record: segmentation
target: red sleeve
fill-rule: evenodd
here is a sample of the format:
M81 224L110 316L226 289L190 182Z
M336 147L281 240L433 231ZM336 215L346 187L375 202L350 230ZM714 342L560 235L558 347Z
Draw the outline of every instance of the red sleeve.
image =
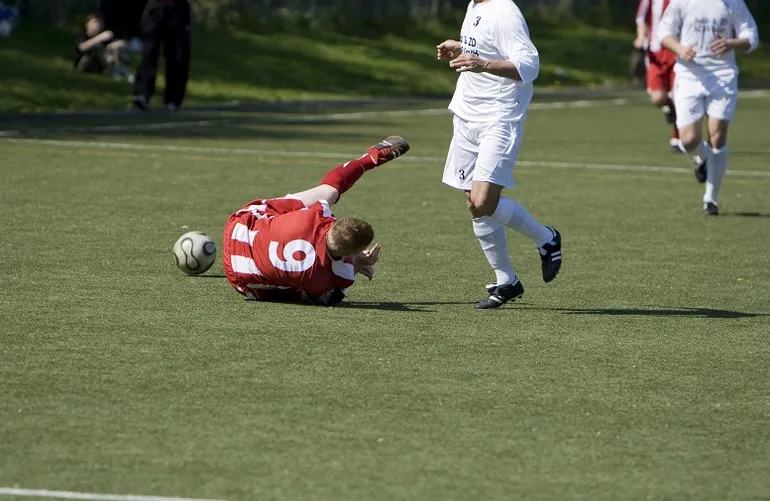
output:
M352 259L348 257L343 260L335 261L332 263L334 275L335 285L341 289L344 290L353 285L355 281L355 270Z

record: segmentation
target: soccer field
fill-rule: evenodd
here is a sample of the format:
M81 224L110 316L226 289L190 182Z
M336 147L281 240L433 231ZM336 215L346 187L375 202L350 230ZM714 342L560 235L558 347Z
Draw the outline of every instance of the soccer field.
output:
M468 500L769 499L770 495L770 150L767 125L770 97L744 98L730 134L730 168L721 193L722 216L706 218L701 213L702 188L691 175L689 158L667 152L668 130L659 112L636 95L627 100L537 106L529 115L513 195L544 223L557 227L563 235L564 267L554 283L542 283L538 251L521 235L509 233L510 252L527 294L501 310L474 311L493 276L473 235L463 196L440 182L452 125L448 113L392 106L316 113L209 113L29 123L0 138L0 494L24 494L33 489L229 500ZM223 226L230 212L254 198L278 196L316 184L327 171L388 134L403 134L413 147L406 156L367 174L335 207L336 216L358 216L371 222L385 251L374 280L354 285L345 304L333 308L246 302L233 291L222 274L221 257L205 277L187 277L174 267L170 247L184 231L204 230L221 246Z

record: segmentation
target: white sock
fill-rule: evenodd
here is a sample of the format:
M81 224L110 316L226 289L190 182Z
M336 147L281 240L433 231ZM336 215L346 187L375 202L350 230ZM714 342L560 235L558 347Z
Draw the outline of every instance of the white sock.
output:
M707 168L707 173L706 190L703 199L704 202L717 202L718 195L727 169L728 155L728 148L726 144L723 148L711 150L711 154Z
M695 151L695 155L701 160L706 160L710 159L711 154L712 150L710 146L706 141L702 141L698 146Z
M521 204L514 200L503 197L501 197L494 213L491 218L504 225L532 239L537 247L541 247L551 241L554 237L554 233L548 228L539 223Z
M482 250L495 273L496 277L497 285L503 285L515 283L517 280L516 274L513 268L508 255L506 235L505 228L498 222L488 217L481 217L472 220L474 232L480 242Z
M680 139L678 144L680 149L683 153L694 153L694 156L699 157L699 159L709 159L711 152L711 148L708 142L703 141L698 145L694 151L687 151Z

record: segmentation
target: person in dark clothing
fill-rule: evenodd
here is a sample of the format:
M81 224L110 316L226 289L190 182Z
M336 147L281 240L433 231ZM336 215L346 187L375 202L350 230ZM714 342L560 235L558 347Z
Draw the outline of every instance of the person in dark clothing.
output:
M106 28L113 32L117 37L128 41L139 35L140 20L148 0L99 0L99 12L105 24Z
M100 16L96 14L91 14L86 19L84 31L80 33L76 39L73 65L78 71L92 73L101 73L108 69L114 74L118 74L121 67L121 50L125 45L124 41L116 38L113 32L105 29L104 24Z
M149 0L142 16L140 24L140 35L143 47L141 61L135 77L133 103L136 108L146 111L155 89L158 60L162 44L166 65L166 85L164 93L164 104L169 111L175 111L180 107L185 96L189 72L190 50L190 5L188 0Z

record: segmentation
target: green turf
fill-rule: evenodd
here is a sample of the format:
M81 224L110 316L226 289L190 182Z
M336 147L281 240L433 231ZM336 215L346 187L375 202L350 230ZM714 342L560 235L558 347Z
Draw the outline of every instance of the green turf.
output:
M447 38L457 38L460 26L432 24L387 27L401 34L383 34L384 29L359 27L360 35L341 35L323 25L287 28L265 26L211 30L195 27L188 105L201 105L321 99L347 99L370 96L448 95L454 90L457 74L435 59L435 44ZM131 86L102 75L85 75L75 72L72 67L74 36L70 31L48 29L29 23L11 38L0 43L0 76L0 111L35 111L125 108L129 106ZM628 58L633 31L631 23L626 29L607 29L591 27L576 21L566 24L533 16L530 23L532 38L541 53L540 86L599 86L625 84L627 80ZM744 78L770 80L770 56L761 50L740 60ZM162 93L155 103L162 101Z
M757 500L770 498L770 400L770 303L770 176L728 175L722 194L723 216L707 219L700 214L701 188L689 173L518 166L516 197L544 222L558 226L564 237L565 268L554 284L542 284L537 253L525 238L511 234L510 251L527 292L524 300L498 311L473 311L491 275L472 232L461 195L439 183L452 123L447 115L391 118L372 114L356 119L284 125L261 115L240 115L239 123L119 134L51 133L42 137L78 145L0 140L0 280L0 486L242 500L543 499ZM360 152L380 136L396 132L406 135L414 147L407 157L366 175L335 209L338 216L356 215L371 221L385 250L374 281L353 286L347 305L334 308L245 302L222 279L220 262L204 277L186 277L174 267L169 248L181 233L194 229L209 232L220 246L222 227L230 211L253 198L280 195L315 184L330 166ZM658 112L641 102L629 106L531 112L520 160L688 168L687 159L666 152L667 131ZM731 134L731 168L770 174L765 128L770 100L743 100ZM196 150L162 152L160 145L226 148L232 152ZM120 143L155 149L112 149L88 142Z

